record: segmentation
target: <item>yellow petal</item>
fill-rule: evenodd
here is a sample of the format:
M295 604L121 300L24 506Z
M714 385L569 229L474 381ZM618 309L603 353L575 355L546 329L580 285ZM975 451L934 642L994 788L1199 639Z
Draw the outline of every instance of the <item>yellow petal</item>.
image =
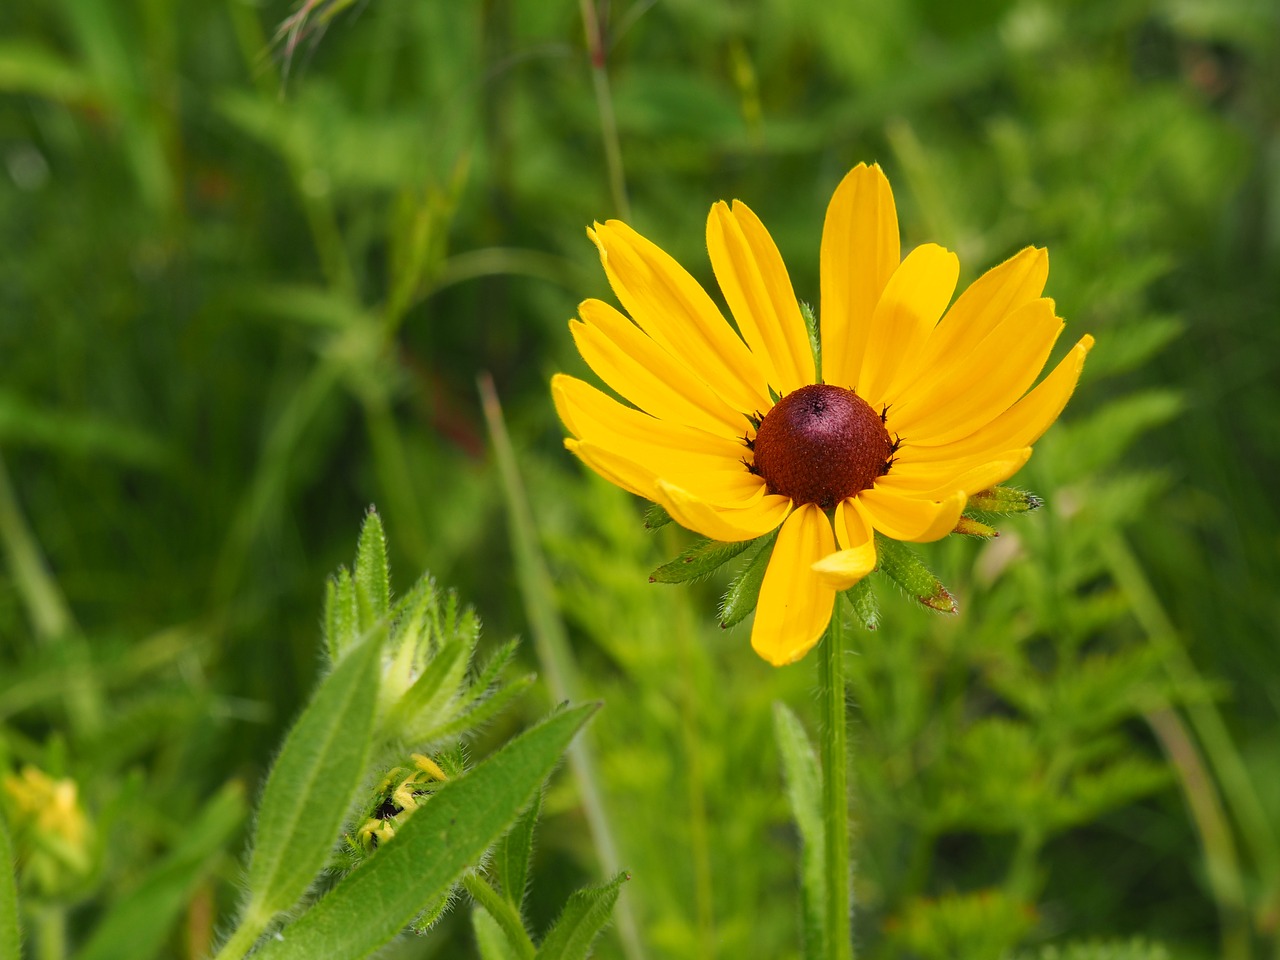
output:
M836 590L846 590L869 574L876 567L876 553L873 534L864 517L854 508L852 499L837 504L834 514L834 527L837 541L842 549L825 557L813 564L813 569L824 583Z
M656 500L656 479L651 472L625 459L608 455L601 456L597 449L576 439L566 438L563 443L567 449L604 479L628 492L649 500Z
M583 322L570 321L570 329L580 353L595 373L615 391L636 406L658 418L700 428L728 438L741 437L746 429L745 417L726 403L688 367L645 334L612 306L597 300L587 300L578 307Z
M784 521L791 510L792 503L789 498L766 494L762 482L755 500L727 504L710 502L683 488L671 483L658 480L656 500L666 508L674 520L687 528L715 540L734 542L755 538L771 531Z
M886 401L885 392L894 379L903 360L918 354L946 307L955 288L959 273L959 262L955 254L935 244L925 244L916 248L906 257L890 279L873 314L860 372L855 382L849 385L876 410Z
M746 205L735 200L731 209L724 201L713 205L707 224L707 245L714 272L730 310L742 334L774 389L782 395L815 381L813 358L804 321L782 258L765 227Z
M678 486L691 496L714 503L742 505L758 501L765 495L764 483L739 465L708 469L701 464L673 457L661 462L651 457L637 458L628 450L620 450L585 441L566 440L566 444L580 459L603 477L632 492L662 504L661 483L670 483Z
M664 251L620 221L596 224L591 236L597 245L608 279L627 312L646 333L696 372L728 405L743 413L768 410L770 402L765 375L744 342L735 333L697 281Z
M964 508L967 499L963 491L958 491L940 501L918 498L877 487L858 493L854 506L873 528L896 540L911 542L928 542L939 539L953 530Z
M1025 304L1040 297L1048 275L1048 252L1042 248L1028 247L984 274L963 292L931 333L923 349L914 357L905 357L898 376L887 392L891 396L903 395L920 377L935 380L949 378L954 367L963 363L973 348L1007 316Z
M937 445L969 435L1001 414L1023 395L1040 373L1064 324L1055 314L1053 300L1041 299L1028 303L1007 317L970 353L965 363L944 380L921 379L914 390L893 402L890 428L912 442L924 445Z
M772 665L779 666L795 662L805 655L820 639L831 618L836 591L813 572L813 565L833 551L834 543L831 526L824 513L813 503L798 508L784 523L776 541L761 588L751 638L753 649Z
M847 387L853 385L861 369L872 315L891 276L900 264L900 244L896 209L889 183L878 165L860 164L845 176L828 205L822 236L820 259L821 283L820 320L824 382Z
M1034 443L1057 418L1075 389L1086 357L1095 340L1087 334L1071 350L1045 379L1004 413L971 434L951 442L935 446L925 446L911 452L914 459L935 461L953 460L993 453Z
M1032 452L1031 446L981 458L910 465L897 461L888 474L876 481L876 487L914 497L937 500L960 490L971 494L1009 479L1026 463Z

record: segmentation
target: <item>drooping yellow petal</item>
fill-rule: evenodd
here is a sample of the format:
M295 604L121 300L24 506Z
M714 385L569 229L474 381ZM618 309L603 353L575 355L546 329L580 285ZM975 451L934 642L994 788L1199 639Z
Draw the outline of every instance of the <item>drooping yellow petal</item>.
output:
M889 280L873 314L861 368L855 383L844 385L853 387L873 408L878 409L887 401L884 393L895 377L901 363L919 352L950 301L959 275L959 262L955 254L935 244L925 244L916 248L905 258Z
M872 314L900 260L900 243L896 209L889 183L878 165L859 164L843 178L828 206L822 234L820 258L821 305L820 312L823 382L848 387L856 381L862 365Z
M1032 452L1031 446L977 459L910 464L899 459L887 475L876 481L877 488L923 499L940 499L961 489L968 495L1009 479L1026 463Z
M894 491L882 489L878 486L858 493L854 506L873 528L896 540L911 542L930 542L941 538L953 530L964 508L967 499L963 491L957 491L944 499L937 501L907 496Z
M746 428L745 417L726 403L683 362L654 341L613 307L599 300L587 300L579 306L581 321L570 321L570 329L580 353L595 373L614 390L636 406L658 418L699 428L727 438L742 436Z
M940 461L961 459L1029 445L1035 442L1059 416L1076 386L1086 357L1094 342L1092 335L1085 335L1045 379L1005 412L971 434L943 445L922 445L920 449L912 451L912 456L922 461Z
M798 661L818 642L830 619L836 592L814 572L813 565L833 552L834 542L831 526L824 513L813 503L798 508L784 523L776 541L761 588L751 636L752 645L758 654L776 667Z
M792 502L789 498L767 494L762 483L758 495L752 500L733 503L715 503L699 497L693 492L659 479L655 498L680 525L712 539L727 542L736 542L755 538L771 531L786 519L792 508Z
M852 499L837 503L834 513L834 528L837 541L841 549L825 557L813 564L813 570L826 584L836 590L847 590L875 569L877 560L873 533L865 518L854 507Z
M608 279L627 312L648 335L686 363L730 406L743 413L768 410L770 403L766 378L757 361L697 281L669 255L621 221L596 224L590 235L597 244Z
M924 348L912 357L904 357L898 376L886 391L890 398L905 394L920 377L933 381L948 379L957 365L963 364L971 351L1007 316L1025 304L1040 297L1046 281L1049 263L1047 249L1028 247L984 274L963 292L930 334Z
M925 378L916 383L913 391L894 400L889 428L916 443L934 445L967 436L999 416L1024 394L1041 371L1064 324L1055 314L1053 300L1045 298L1028 302L997 325L969 355L965 363L954 370L949 378L935 381Z
M765 494L764 484L758 478L741 468L709 466L680 457L673 457L663 462L641 455L638 459L631 449L612 448L587 441L566 440L566 445L585 463L602 476L655 502L661 502L661 483L672 483L687 491L690 496L715 503L748 504L760 500Z
M734 319L773 388L782 395L814 382L814 363L805 325L783 260L766 228L746 205L734 200L732 208L721 200L712 207L707 224L707 245L714 272Z

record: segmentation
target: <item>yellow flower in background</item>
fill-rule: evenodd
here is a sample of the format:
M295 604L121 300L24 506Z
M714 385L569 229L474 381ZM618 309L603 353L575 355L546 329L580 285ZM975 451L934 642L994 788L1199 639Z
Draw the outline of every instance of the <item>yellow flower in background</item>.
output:
M621 222L597 223L591 231L611 286L631 319L599 299L584 301L570 327L578 349L592 370L633 408L574 377L556 374L551 384L558 413L571 435L565 446L604 478L665 508L678 523L716 541L752 540L780 527L759 596L750 642L774 666L797 661L816 644L830 620L836 592L850 587L876 568L875 531L899 541L930 542L953 532L970 495L1010 478L1030 457L1032 444L1057 418L1074 389L1093 338L1084 336L1046 378L1032 389L1064 324L1042 293L1048 270L1047 251L1029 247L985 274L951 303L960 270L955 254L930 243L901 256L893 193L880 167L862 164L846 175L829 204L821 240L820 367L816 364L806 324L778 250L760 220L741 202L714 204L707 223L707 244L714 272L737 327L736 333L701 286L668 254Z

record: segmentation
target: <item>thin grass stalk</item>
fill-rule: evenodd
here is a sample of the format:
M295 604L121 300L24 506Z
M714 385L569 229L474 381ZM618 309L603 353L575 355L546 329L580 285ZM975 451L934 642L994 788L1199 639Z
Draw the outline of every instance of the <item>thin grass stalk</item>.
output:
M853 960L850 885L846 692L842 599L837 593L835 606L821 648L819 663L819 687L822 727L823 812L825 824L827 892L826 912L827 942L831 951L831 960Z
M541 672L555 702L580 701L576 666L570 650L564 625L554 602L555 587L539 545L530 507L526 498L494 385L488 374L478 379L483 409L499 469L508 510L509 524L518 580ZM603 874L616 875L621 869L617 846L604 805L593 760L586 738L577 736L566 753ZM627 960L643 960L644 953L636 920L625 895L618 900L614 912L616 928Z
M579 0L591 65L594 89L601 126L601 132L612 196L618 217L630 221L630 209L619 137L606 64L606 52L602 30L593 0Z

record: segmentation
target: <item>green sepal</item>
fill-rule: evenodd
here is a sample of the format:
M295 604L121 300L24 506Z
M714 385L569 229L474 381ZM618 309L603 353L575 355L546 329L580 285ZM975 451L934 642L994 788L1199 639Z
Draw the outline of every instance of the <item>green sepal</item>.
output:
M700 538L695 543L674 559L658 567L651 573L649 581L671 584L701 579L712 575L725 563L738 556L750 547L755 540L728 543Z
M821 343L818 320L813 308L807 302L800 300L799 305L800 311L804 320L815 368L815 376L814 383L822 383Z
M872 579L868 576L859 581L855 585L844 592L849 604L854 619L864 630L873 631L877 629L880 621L879 603L872 587Z
M801 896L804 957L808 960L821 960L828 955L824 923L827 888L824 857L825 843L825 825L822 815L822 779L817 756L801 723L791 710L780 701L773 704L775 738L783 763L784 781L792 815L801 839Z
M647 529L652 530L656 530L661 528L672 522L672 518L661 504L651 503L646 510L644 518L644 524Z
M1004 515L1028 512L1037 509L1043 505L1043 500L1034 494L1012 487L996 486L970 495L968 499L968 507L981 512Z
M939 612L953 614L958 611L954 598L914 551L901 542L876 534L876 547L879 560L878 568L910 595L927 607Z
M368 630L385 617L391 608L390 576L385 533L379 516L374 508L370 506L359 537L354 572L355 589L360 619L361 631Z
M536 825L541 812L543 793L538 790L532 802L493 849L489 869L498 881L503 898L519 912L526 893L529 861L532 855Z
M731 584L721 604L719 616L723 628L731 627L740 622L754 610L776 537L776 533L756 539L746 565Z
M542 943L536 956L540 960L585 960L598 933L609 920L622 883L631 878L624 870L604 884L579 889L570 896L563 911Z
M963 514L952 533L984 539L992 539L999 536L999 532L995 528L976 519L968 514Z
M335 663L360 634L359 619L355 585L350 572L343 567L326 584L324 627L326 649L330 661Z

